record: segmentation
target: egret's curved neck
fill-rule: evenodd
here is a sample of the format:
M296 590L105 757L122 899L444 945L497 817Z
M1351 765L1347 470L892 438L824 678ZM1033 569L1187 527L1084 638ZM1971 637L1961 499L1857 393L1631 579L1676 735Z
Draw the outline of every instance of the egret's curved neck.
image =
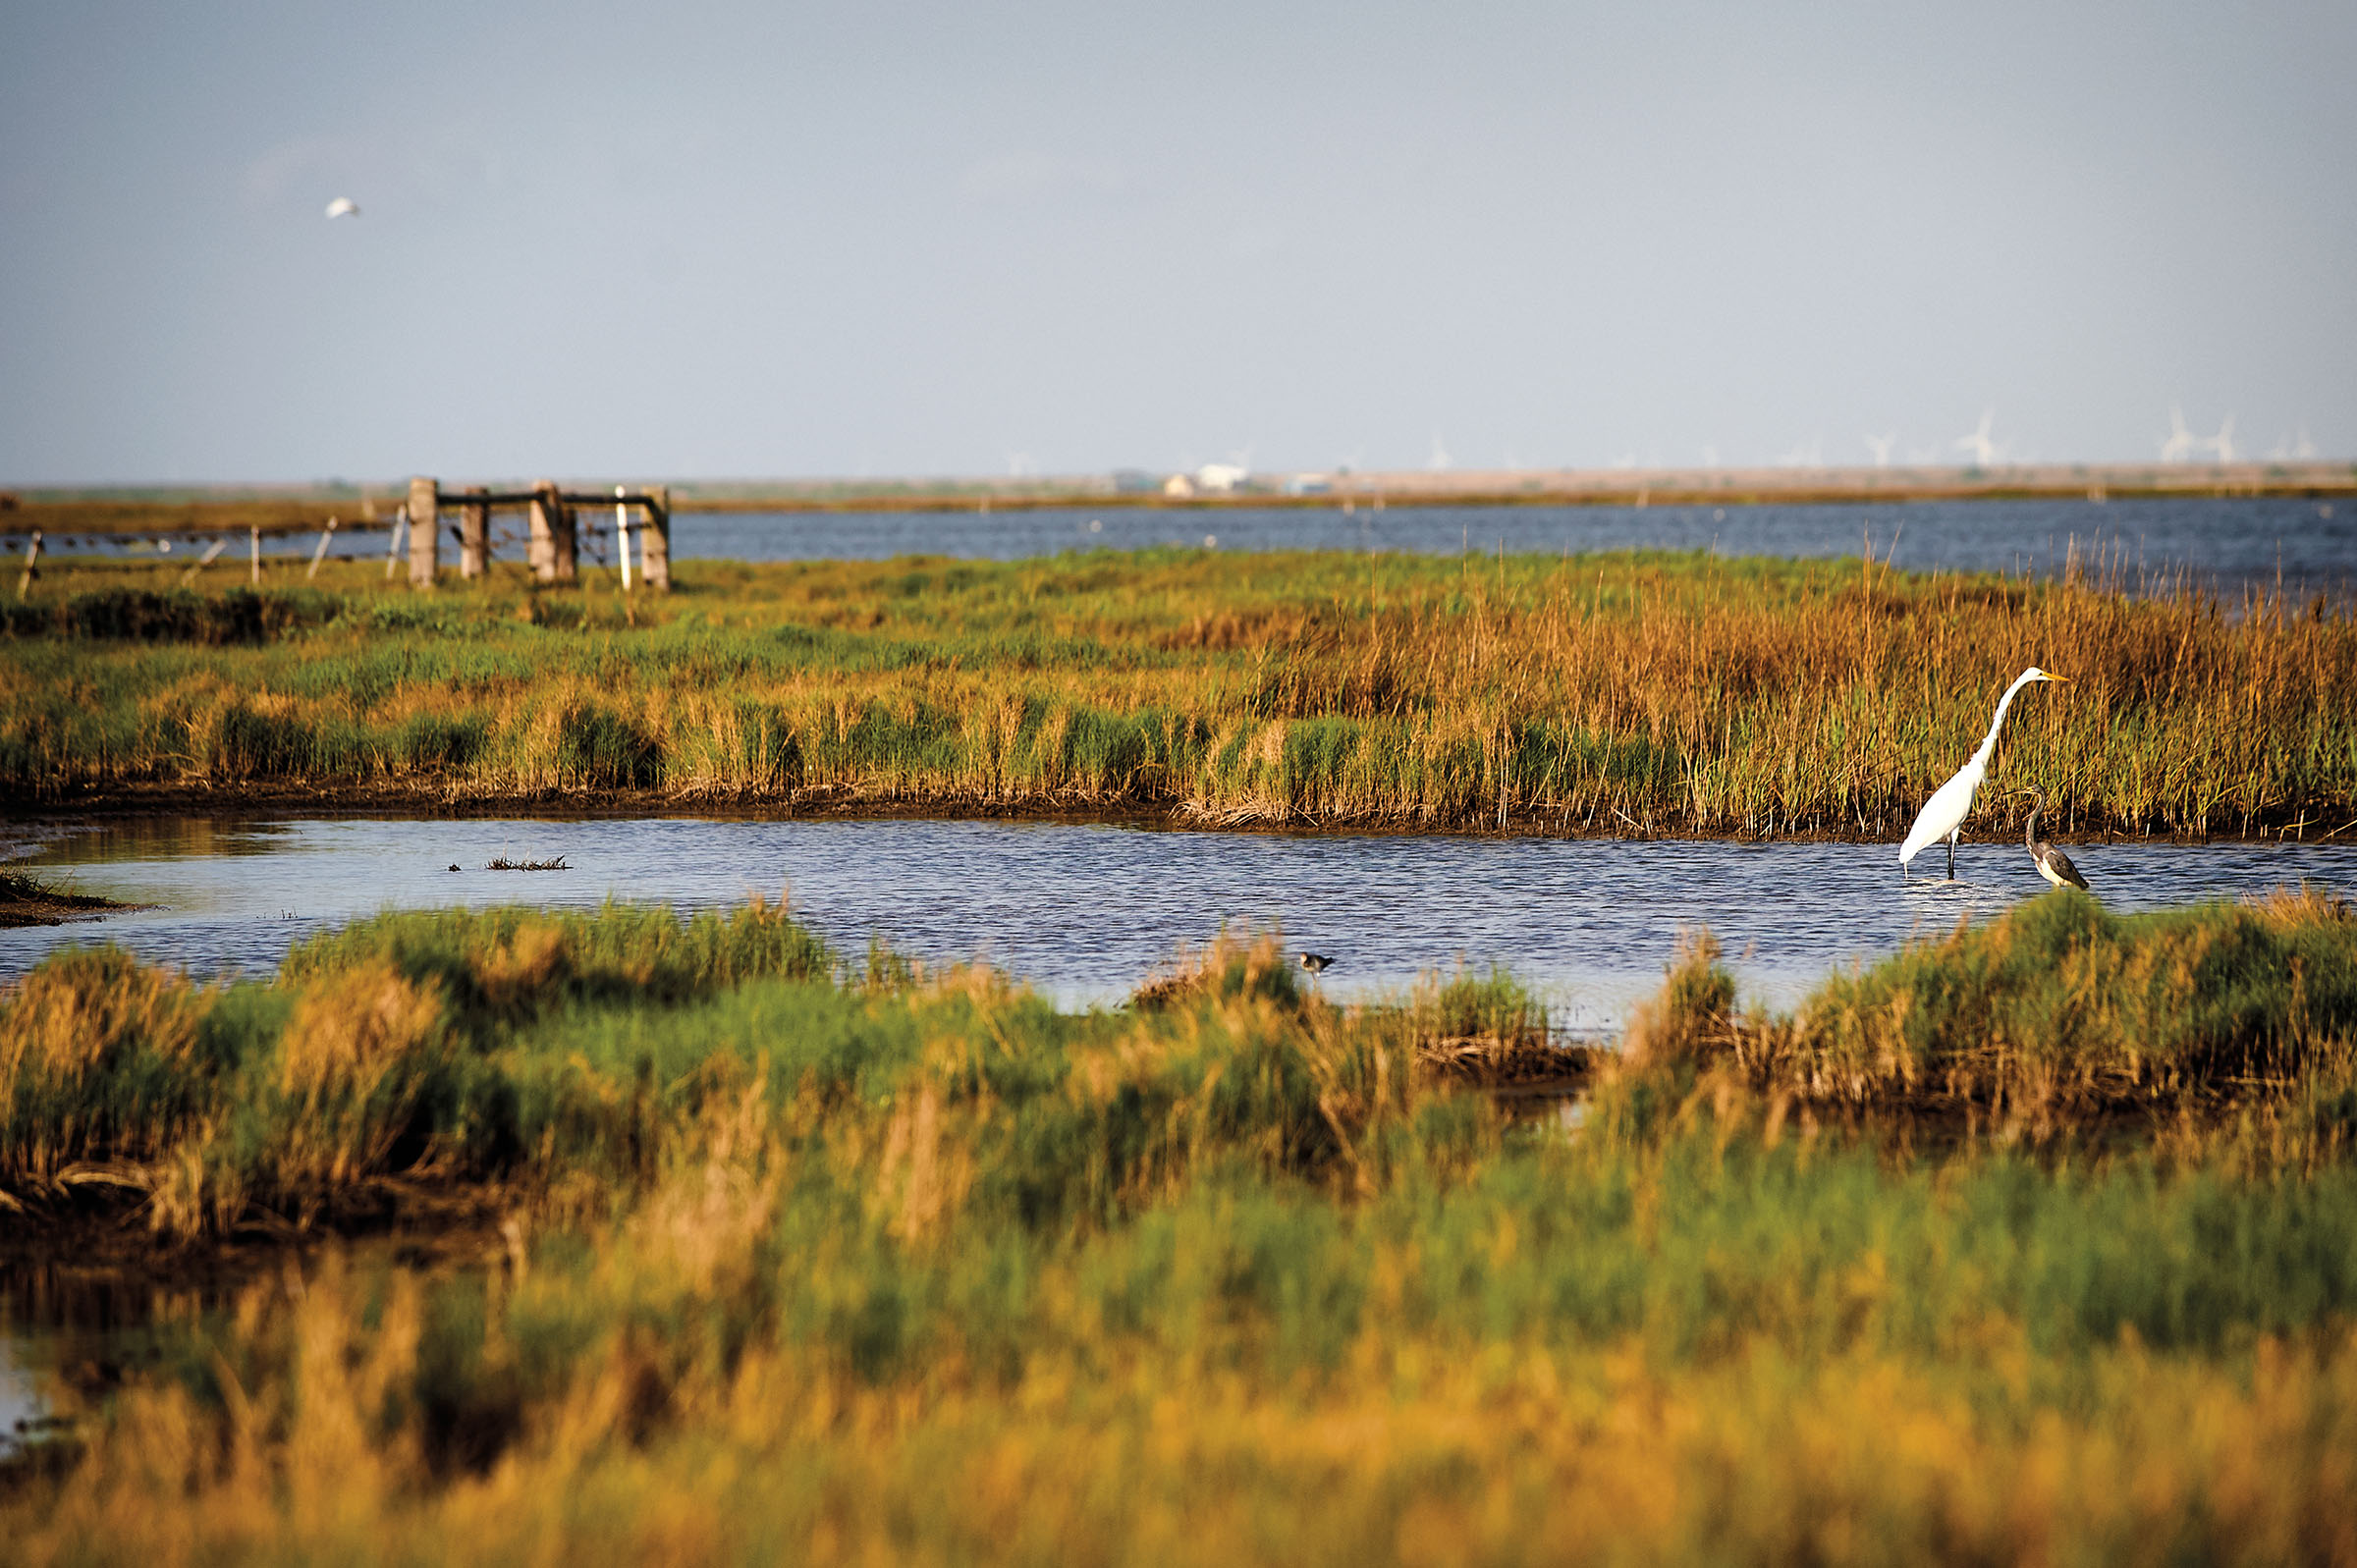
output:
M2008 687L2001 699L1986 736L1973 757L1972 764L1977 767L1985 768L1993 752L2008 708L2017 693L2026 685L2033 682L2034 676L2026 672Z

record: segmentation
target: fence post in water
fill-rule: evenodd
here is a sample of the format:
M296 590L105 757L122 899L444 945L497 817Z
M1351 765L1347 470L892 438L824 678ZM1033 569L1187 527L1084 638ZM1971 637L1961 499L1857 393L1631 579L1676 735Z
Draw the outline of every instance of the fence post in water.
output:
M32 533L28 544L26 562L19 583L19 600L26 598L31 582L36 574L36 564L41 551L43 538L42 532L36 529Z
M249 525L249 581L252 586L259 587L261 580L261 566L258 525Z
M669 556L670 506L668 487L649 487L648 492L647 520L638 527L640 573L644 586L655 591L668 592L670 588Z
M463 580L483 577L487 571L489 543L489 503L469 499L461 514L460 532L460 569ZM475 486L466 493L470 497L487 495L485 487Z
M338 519L331 514L321 534L306 573L306 580L314 579L338 525Z
M410 483L408 514L410 521L409 537L410 580L412 589L429 589L434 586L438 568L439 545L439 497L437 481L433 477L415 476Z
M571 584L577 580L577 532L573 512L562 503L555 482L545 480L536 485L534 498L530 505L529 561L535 582Z

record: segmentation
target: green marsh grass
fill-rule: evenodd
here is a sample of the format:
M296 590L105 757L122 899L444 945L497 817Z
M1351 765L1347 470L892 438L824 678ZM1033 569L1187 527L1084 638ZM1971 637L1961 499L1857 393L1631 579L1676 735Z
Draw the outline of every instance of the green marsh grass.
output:
M204 989L102 949L51 958L0 1009L1 1089L14 1203L55 1206L66 1162L108 1170L155 1225L218 1233L259 1205L335 1219L374 1181L472 1185L490 1207L477 1261L429 1269L340 1251L164 1328L160 1361L126 1383L60 1381L75 1447L0 1487L0 1528L21 1561L1052 1562L2357 1560L2357 1167L2344 1144L2271 1142L2240 1110L2329 1108L2353 1080L2331 1040L2348 1002L2331 984L2357 934L2324 899L2110 921L2059 894L1976 948L1935 944L1822 991L1795 1025L1904 994L1960 998L1926 1035L1926 1061L2001 1018L2048 1018L2074 985L2036 950L2056 931L2119 992L2051 1055L2117 1066L2181 973L2206 1007L2168 1057L2219 1100L2201 1129L2132 1144L1973 1139L1935 1156L1788 1109L1790 1074L1754 1085L1725 1068L1732 994L1699 944L1654 1006L1656 1050L1607 1078L1577 1134L1514 1124L1417 1054L1457 1031L1511 1032L1536 1016L1508 976L1445 976L1385 1007L1330 1006L1270 942L1220 944L1148 1004L1071 1017L995 975L831 954L772 906L683 921L657 910L392 914L300 946L274 981ZM2194 1038L2270 1053L2267 1075Z
M683 563L677 594L628 605L599 572L582 591L531 593L512 578L425 595L385 591L369 564L335 564L316 586L182 594L158 568L73 566L48 577L0 639L0 785L22 799L286 789L488 801L560 798L739 802L773 809L1167 812L1200 822L1891 836L1979 740L1999 692L2032 662L2074 677L2015 704L2000 777L2049 790L2065 832L2338 833L2357 820L2357 626L2340 611L2263 600L2227 606L2192 590L2128 597L2105 582L1907 575L1862 562L1726 561L1699 554L1470 559L1164 551L1014 562ZM1982 818L1996 832L2019 802L1991 798Z
M1735 987L1707 937L1689 949L1630 1029L1626 1059L1642 1073L1690 1081L1716 1073L1801 1107L1965 1119L2010 1135L2063 1136L2123 1115L2148 1134L2157 1125L2261 1114L2278 1144L2271 1160L2338 1159L2357 1127L2357 921L2343 902L2309 891L2246 902L2115 915L2087 893L2064 888L2025 902L1995 921L1911 946L1873 967L1828 978L1791 1017L1745 1016L1735 1007Z

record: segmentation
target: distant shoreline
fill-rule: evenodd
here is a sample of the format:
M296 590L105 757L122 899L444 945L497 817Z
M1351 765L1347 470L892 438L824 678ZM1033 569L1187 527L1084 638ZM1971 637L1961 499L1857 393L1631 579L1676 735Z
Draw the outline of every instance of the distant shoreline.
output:
M2305 460L2196 464L2050 464L1981 468L1922 467L1469 470L1251 475L1232 489L1166 494L1163 474L994 478L688 481L669 485L675 512L748 513L1022 511L1075 508L1205 511L1390 506L1582 506L1607 507L1886 504L1924 501L2110 500L2357 496L2357 462ZM256 528L271 534L316 530L332 515L347 528L383 527L402 499L400 484L343 486L89 487L0 491L0 534ZM446 488L479 481L481 476L442 475ZM614 483L610 478L564 481L584 488Z

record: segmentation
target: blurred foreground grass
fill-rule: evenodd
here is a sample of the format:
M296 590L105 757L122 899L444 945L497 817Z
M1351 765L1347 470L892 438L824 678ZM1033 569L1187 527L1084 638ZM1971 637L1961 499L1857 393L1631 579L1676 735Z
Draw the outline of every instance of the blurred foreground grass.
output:
M198 591L162 564L59 566L0 618L0 785L19 799L269 791L465 800L706 800L808 808L988 811L1148 809L1203 821L1897 836L1923 798L1971 752L2004 684L2033 662L2075 678L2028 695L2011 716L2004 777L2055 795L2064 830L2330 833L2357 821L2357 625L2341 608L2262 600L2232 605L2165 584L1896 573L1867 562L1792 562L1652 554L1461 559L1163 551L1014 562L683 563L676 595L626 600L598 569L585 589L533 593L506 572L487 585L414 596L368 563L330 563L315 587L282 565L261 590ZM2019 805L1993 793L1983 817L1993 829Z
M23 1217L95 1225L112 1214L192 1241L258 1224L356 1224L430 1199L475 1219L479 1253L434 1269L324 1259L169 1327L164 1364L124 1387L85 1387L73 1438L0 1489L0 1538L26 1562L1511 1561L2357 1561L2357 924L2315 895L2121 918L2061 892L1823 990L1790 1019L1745 1015L1704 943L1672 974L1570 1127L1515 1121L1460 1072L1468 1042L1527 1043L1544 1019L1509 978L1461 976L1378 1006L1339 1009L1300 988L1274 945L1224 945L1129 1009L1069 1017L982 970L921 975L881 949L848 960L770 906L683 921L650 909L386 916L298 948L274 982L206 990L105 950L52 958L0 1010L0 1188Z

